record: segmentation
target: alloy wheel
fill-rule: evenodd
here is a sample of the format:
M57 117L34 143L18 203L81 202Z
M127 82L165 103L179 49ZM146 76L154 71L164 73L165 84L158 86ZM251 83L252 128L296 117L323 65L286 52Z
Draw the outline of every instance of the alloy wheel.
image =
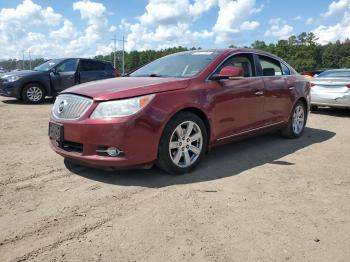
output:
M201 153L203 145L203 136L200 128L195 122L191 121L187 121L178 125L172 134L170 139L169 146L169 151L170 157L172 161L175 165L179 167L184 168L191 166L197 160Z
M297 135L299 135L302 131L304 127L305 121L305 111L303 106L301 105L299 105L295 107L293 115L293 119L292 124L293 132Z
M43 92L40 87L35 86L30 86L26 92L27 99L33 102L37 102L41 100L43 96Z

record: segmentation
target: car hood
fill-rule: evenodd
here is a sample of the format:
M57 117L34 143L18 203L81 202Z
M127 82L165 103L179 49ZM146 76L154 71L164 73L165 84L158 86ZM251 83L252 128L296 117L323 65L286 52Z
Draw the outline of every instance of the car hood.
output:
M2 74L1 77L20 76L35 75L49 74L48 73L48 72L39 71L29 70L22 70L20 71L10 72Z
M188 86L190 79L169 78L149 77L120 77L118 78L113 78L105 80L90 82L78 85L65 90L61 93L71 93L91 97L95 100L100 101L117 99L138 96L152 93L156 93L180 89L186 88Z

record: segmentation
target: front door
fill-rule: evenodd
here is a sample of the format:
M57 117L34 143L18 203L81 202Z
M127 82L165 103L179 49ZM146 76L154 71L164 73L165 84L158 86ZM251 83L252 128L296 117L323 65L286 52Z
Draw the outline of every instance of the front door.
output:
M215 123L217 132L216 136L218 139L222 139L237 135L264 125L263 117L264 103L264 83L262 77L257 77L253 58L251 54L238 54L227 60L217 71L218 73L223 67L228 66L239 67L243 69L245 78L232 80L228 79L226 80L216 81L214 90L216 103L215 112Z
M57 65L54 71L50 73L51 81L53 85L56 92L59 92L76 84L77 84L77 59L68 59L64 61L61 64Z

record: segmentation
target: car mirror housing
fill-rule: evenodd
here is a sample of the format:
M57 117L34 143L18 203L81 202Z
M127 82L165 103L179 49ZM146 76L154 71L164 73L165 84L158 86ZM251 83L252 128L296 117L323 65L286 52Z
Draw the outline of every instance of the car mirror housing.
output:
M229 66L222 68L219 73L220 74L214 74L212 77L213 80L232 79L232 80L237 79L242 79L244 76L244 72L242 68L241 68Z

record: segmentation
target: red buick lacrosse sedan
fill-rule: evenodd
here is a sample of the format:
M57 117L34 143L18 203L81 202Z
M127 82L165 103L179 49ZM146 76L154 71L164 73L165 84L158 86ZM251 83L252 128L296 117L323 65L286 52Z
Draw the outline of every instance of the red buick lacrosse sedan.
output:
M144 167L156 164L168 173L177 174L189 172L197 166L205 154L214 146L259 133L274 130L280 130L282 135L288 138L298 138L302 133L306 123L310 99L309 83L283 60L269 53L250 49L219 49L190 51L169 55L152 62L124 77L87 83L67 89L58 96L54 104L49 125L50 144L53 150L64 157L69 163L74 162L91 166L118 167Z

